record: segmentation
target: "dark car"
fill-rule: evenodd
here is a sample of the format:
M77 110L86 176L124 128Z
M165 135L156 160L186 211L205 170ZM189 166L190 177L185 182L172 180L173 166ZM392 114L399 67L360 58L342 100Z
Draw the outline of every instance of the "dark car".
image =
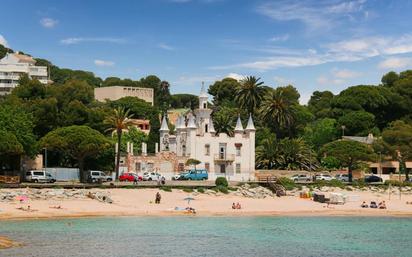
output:
M364 179L366 183L372 183L383 182L382 178L378 176L374 175L368 175L370 176L366 176Z

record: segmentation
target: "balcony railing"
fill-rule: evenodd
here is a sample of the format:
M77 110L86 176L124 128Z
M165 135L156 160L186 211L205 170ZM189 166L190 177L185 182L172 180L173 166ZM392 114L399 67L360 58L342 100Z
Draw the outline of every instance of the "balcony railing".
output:
M235 158L235 154L215 154L214 156L214 160L216 161L225 162L233 162Z

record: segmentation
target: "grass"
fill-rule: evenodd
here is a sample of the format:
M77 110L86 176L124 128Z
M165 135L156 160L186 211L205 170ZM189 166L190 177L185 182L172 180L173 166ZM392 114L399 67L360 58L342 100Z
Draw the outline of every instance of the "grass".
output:
M172 192L172 188L168 186L163 186L159 188L161 189L160 190L167 192Z

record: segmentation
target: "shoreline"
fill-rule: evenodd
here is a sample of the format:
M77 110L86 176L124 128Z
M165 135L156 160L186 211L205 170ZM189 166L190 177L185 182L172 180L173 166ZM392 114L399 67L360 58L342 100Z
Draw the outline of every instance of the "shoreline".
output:
M126 190L122 189L107 189L103 191L113 200L112 204L85 197L81 198L61 198L31 199L24 203L14 200L6 202L0 202L0 222L15 220L35 220L108 217L412 217L412 205L405 202L412 202L412 194L404 194L401 199L389 199L387 194L367 191L346 191L342 190L338 192L351 196L355 196L356 200L349 201L342 205L328 205L297 197L299 196L269 197L260 199L230 194L213 195L196 193L189 193L178 190L167 192L151 189ZM372 201L386 201L388 209L366 209L359 207L363 201L368 203ZM160 204L154 204L154 197L157 192L161 192L162 200ZM189 206L196 209L196 214L186 213L183 209ZM239 203L243 206L241 210L235 210L231 209L232 203ZM188 197L194 198L190 203L184 199ZM61 206L61 208L53 208L53 206ZM30 204L30 211L26 211Z

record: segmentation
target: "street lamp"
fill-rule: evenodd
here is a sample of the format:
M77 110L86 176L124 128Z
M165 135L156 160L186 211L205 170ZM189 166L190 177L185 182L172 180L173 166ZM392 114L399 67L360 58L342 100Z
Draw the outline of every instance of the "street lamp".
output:
M346 128L345 125L343 125L341 126L342 130L342 139L344 136L344 132Z
M45 172L47 172L47 148L43 148L43 149L45 152Z

